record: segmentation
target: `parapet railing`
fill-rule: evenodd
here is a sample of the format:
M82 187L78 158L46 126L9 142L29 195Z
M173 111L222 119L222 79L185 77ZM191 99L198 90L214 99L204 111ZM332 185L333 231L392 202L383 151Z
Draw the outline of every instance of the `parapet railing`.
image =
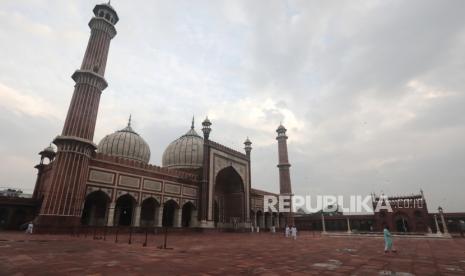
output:
M192 173L187 172L178 170L170 169L154 165L145 163L135 160L133 160L121 157L111 156L101 153L96 153L94 157L97 161L111 162L116 164L129 166L140 169L147 170L157 173L164 174L168 176L173 177L182 178L187 180L198 181L199 179L197 175Z

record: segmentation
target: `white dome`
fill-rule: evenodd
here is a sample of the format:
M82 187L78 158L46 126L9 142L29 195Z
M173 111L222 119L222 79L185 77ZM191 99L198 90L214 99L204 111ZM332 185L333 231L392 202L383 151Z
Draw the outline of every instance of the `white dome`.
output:
M98 145L97 151L111 156L116 156L148 163L150 159L150 149L148 145L142 137L132 129L130 119L127 127L112 134L106 136L102 139Z
M191 129L185 134L173 142L168 146L164 152L162 160L162 166L164 167L176 169L195 169L199 168L203 166L203 138L199 135L197 133L194 128L194 124L192 124Z

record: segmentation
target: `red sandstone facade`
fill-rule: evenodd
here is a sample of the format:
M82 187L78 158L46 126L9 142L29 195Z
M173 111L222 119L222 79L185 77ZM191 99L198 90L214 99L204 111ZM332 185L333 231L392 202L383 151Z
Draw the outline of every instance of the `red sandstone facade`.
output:
M384 225L386 225L394 231L401 232L431 232L431 230L428 212L426 201L422 191L419 195L387 197L388 198L392 211L384 209L374 213L373 224L373 229L383 229ZM378 196L373 195L373 204L374 208L382 203L382 199Z
M76 84L62 133L53 141L57 147L57 154L50 147L41 152L41 162L36 166L38 173L33 200L0 199L0 229L5 225L17 225L28 221L34 216L38 204L40 209L36 222L40 228L55 227L71 227L82 225L151 227L170 226L174 227L229 228L248 228L252 226L267 230L273 226L278 228L294 224L294 213L263 210L263 195L279 195L251 188L251 143L248 137L245 143L245 154L210 140L211 122L207 119L202 123L203 139L195 133L193 124L188 136L202 139L202 167L175 169L151 165L144 161L144 153L141 158L121 157L99 151L93 141L101 93L108 86L104 76L111 38L116 35L115 25L119 19L114 9L108 3L94 7L94 16L89 23L91 33L81 67L72 76ZM445 214L446 220L437 223L427 211L426 201L423 206L409 210L395 207L393 213L376 213L372 215L345 216L341 214L326 217L327 230L344 230L352 223L352 229L363 231L379 231L385 224L395 231L418 232L435 231L450 220L455 222L465 219L464 213ZM286 129L281 124L277 130L280 195L292 196ZM300 230L323 230L321 214L295 216L295 223ZM425 197L421 196L390 198L397 202L414 201ZM127 128L120 131L123 135L138 135L131 128L129 123ZM128 146L116 145L117 152L122 147L124 152ZM18 209L24 210L24 216L19 216ZM187 152L182 158L185 162L189 156ZM45 157L49 160L48 164L43 163Z
M375 212L371 214L349 215L345 215L341 212L320 212L313 214L300 214L295 217L295 221L298 228L302 230L321 231L365 232L381 232L386 225L392 232L399 233L432 234L452 232L459 232L465 220L465 213L429 213L423 191L418 194L406 196L380 196L372 195L372 205ZM385 201L389 201L391 209L381 208L377 213L376 208L379 205L386 206ZM447 225L447 231L445 232L444 224Z

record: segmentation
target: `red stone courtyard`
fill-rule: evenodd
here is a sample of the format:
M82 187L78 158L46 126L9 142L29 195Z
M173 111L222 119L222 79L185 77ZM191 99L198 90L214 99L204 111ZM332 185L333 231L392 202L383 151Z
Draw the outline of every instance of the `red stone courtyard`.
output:
M16 232L1 232L0 237L0 275L236 275L240 274L277 275L465 275L465 239L454 239L450 240L430 239L398 238L393 241L398 253L384 255L383 250L383 242L382 238L366 237L332 237L301 233L297 240L287 239L280 234L260 233L183 233L169 234L167 246L173 248L165 250L157 248L163 241L163 235L149 235L147 247L142 246L146 235L134 235L129 245L128 234L120 234L116 244L114 235L108 235L105 240L94 240L91 233L86 236L74 237L67 235L27 235Z

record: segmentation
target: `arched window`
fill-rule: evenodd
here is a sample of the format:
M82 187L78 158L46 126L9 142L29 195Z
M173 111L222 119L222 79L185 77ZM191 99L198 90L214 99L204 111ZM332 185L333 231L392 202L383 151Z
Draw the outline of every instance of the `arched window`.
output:
M165 227L169 227L178 226L176 225L175 224L175 220L177 211L179 208L178 204L175 201L171 199L164 203L163 214L162 221L162 225Z

